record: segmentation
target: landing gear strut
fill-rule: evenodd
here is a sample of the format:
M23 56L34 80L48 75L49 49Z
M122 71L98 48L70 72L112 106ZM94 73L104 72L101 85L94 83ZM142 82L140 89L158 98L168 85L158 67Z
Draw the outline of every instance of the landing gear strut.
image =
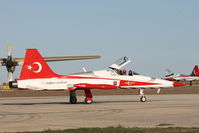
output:
M86 96L85 101L86 104L90 104L94 101L92 101L93 97L91 92L90 89L84 89L85 95Z
M141 102L146 102L147 99L146 98L144 95L144 89L140 89L140 92L139 90L141 98L140 99Z
M69 99L71 104L76 104L77 102L76 94L75 90L71 90L69 91L70 95L70 99Z
M192 86L192 81L190 81L190 86Z

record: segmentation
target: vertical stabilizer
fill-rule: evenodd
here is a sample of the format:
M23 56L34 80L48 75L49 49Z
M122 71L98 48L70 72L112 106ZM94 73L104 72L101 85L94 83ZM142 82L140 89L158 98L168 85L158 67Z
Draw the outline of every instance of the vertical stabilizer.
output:
M191 76L195 76L199 77L199 70L197 65L196 64L191 74Z
M56 77L57 74L54 73L48 65L40 54L37 49L28 49L26 50L26 54L25 56L23 65L21 70L20 79L32 79L45 78L49 78Z

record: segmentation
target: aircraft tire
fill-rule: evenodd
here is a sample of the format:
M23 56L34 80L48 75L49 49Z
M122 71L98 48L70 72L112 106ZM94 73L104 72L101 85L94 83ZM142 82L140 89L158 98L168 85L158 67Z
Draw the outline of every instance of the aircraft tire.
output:
M77 102L77 98L73 96L74 97L70 97L70 103L72 104L76 104Z
M146 97L145 96L141 96L140 101L142 102L146 102Z
M87 100L85 97L85 103L87 104L91 104L92 102L92 100Z

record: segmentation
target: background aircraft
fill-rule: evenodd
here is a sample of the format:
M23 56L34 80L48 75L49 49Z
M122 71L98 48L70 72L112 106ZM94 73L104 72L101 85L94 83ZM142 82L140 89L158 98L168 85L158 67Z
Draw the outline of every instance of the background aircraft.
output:
M19 66L23 65L24 59L25 58L13 58L12 55L12 45L7 45L8 51L7 58L0 58L0 66L5 66L7 68L8 76L8 81L12 81L13 77L13 72L15 71L15 67L18 66ZM59 56L57 57L44 57L44 60L48 62L56 61L60 61L75 60L93 59L96 59L101 57L99 56Z
M190 81L190 86L191 84L192 86L191 81L198 80L199 80L199 70L197 65L195 65L193 70L191 74L189 75L183 74L179 74L173 73L169 70L167 69L168 74L166 74L166 75L163 79L171 81Z
M139 89L141 98L140 97L141 102L145 102L146 98L144 95L144 89L149 88L160 88L171 87L184 86L184 84L149 77L140 75L133 75L132 73L129 75L121 74L120 69L131 61L126 57L122 58L112 65L110 67L108 70L104 70L85 72L68 75L59 75L53 72L37 50L35 49L27 49L24 62L19 79L16 79L16 81L8 82L11 88L27 89L36 90L61 90L65 89L70 91L70 103L76 103L77 101L76 94L76 90L84 90L86 98L85 97L85 102L90 104L92 101L93 95L92 97L91 89L129 89L127 88L135 89Z

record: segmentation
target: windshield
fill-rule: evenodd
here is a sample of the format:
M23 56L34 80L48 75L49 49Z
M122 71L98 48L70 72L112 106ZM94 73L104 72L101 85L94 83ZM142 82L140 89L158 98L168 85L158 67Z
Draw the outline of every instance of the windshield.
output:
M115 71L111 70L101 70L99 71L94 71L95 76L101 77L102 76L117 76L118 75Z
M169 73L171 74L167 74L165 77L175 76L174 75L174 73Z

